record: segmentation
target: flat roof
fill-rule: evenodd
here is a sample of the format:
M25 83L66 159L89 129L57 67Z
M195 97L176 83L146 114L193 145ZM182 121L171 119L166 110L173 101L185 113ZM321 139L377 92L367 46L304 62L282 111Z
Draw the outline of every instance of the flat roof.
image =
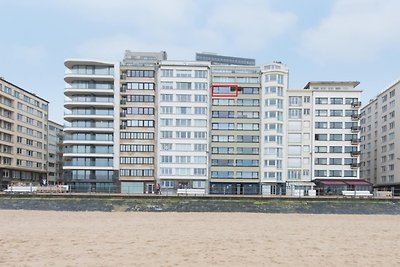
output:
M0 78L0 80L1 80L21 90L39 99L41 99L41 100L46 102L49 103L49 101L36 95L37 94L28 91L8 81L3 78Z
M310 81L305 85L304 89L310 89L310 86L313 85L334 85L332 84L339 85L350 85L354 87L358 86L361 83L357 81Z

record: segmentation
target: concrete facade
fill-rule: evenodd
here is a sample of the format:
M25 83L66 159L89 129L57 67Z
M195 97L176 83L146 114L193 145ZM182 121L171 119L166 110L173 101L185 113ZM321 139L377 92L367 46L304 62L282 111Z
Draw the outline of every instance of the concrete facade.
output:
M400 100L400 94L396 91L400 90L400 81L397 81L379 94L361 109L361 178L373 183L375 187L387 190L400 189L400 177L395 174L400 172L400 164L397 163L400 159L400 151L399 146L396 142L400 133L400 125L396 121L396 114L400 114L400 108L397 104Z
M45 184L47 179L47 147L48 125L48 101L41 98L3 79L0 79L0 175L1 187L4 188L8 185L18 183L31 184Z

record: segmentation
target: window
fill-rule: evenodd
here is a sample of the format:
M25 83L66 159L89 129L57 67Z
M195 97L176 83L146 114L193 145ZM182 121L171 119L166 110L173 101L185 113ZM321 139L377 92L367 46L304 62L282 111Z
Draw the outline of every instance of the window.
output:
M321 104L325 105L328 104L328 98L316 98L315 100L315 104Z
M329 164L332 165L342 165L342 158L330 158L329 160Z
M190 139L191 137L191 132L185 131L177 131L176 134L176 138L186 139Z
M314 173L315 177L327 177L327 171L325 170L315 170Z
M213 147L212 150L212 154L233 154L234 152L234 148L232 147Z
M339 117L343 116L343 110L330 110L330 116L337 117Z
M198 78L207 78L208 74L209 73L205 70L195 70L195 77Z
M318 153L327 153L328 151L327 146L316 146L315 148L315 152Z
M315 128L318 129L327 129L328 127L328 123L326 122L315 122Z
M342 175L342 171L340 170L330 170L329 172L329 176L332 177L341 177Z
M327 141L328 139L328 135L326 134L315 134L315 140L320 141Z
M164 77L173 77L173 69L162 69L161 72L161 76Z
M212 137L212 141L215 142L230 142L234 141L234 136L232 135L213 135Z
M279 74L267 74L269 75L265 75L265 82L275 82L279 84L283 84L283 75Z
M289 99L289 106L300 106L302 103L302 97L300 96L290 96Z
M288 114L289 112L289 118L292 119L300 119L302 114L302 109L299 109L289 108Z
M176 107L176 114L191 114L191 108L189 107Z
M154 90L155 86L154 83L134 83L130 82L126 84L126 89L129 90Z
M331 98L330 100L331 104L343 104L343 98Z
M341 122L330 122L330 128L333 129L342 129L343 127L343 123Z
M188 82L176 82L176 89L181 90L191 90L192 88L192 83Z
M330 146L329 148L329 152L332 153L342 153L342 146Z
M315 165L327 165L327 158L315 158Z
M173 107L165 106L161 106L160 111L161 109L161 114L172 114L173 112Z
M191 95L187 94L179 94L177 95L176 96L176 100L179 102L191 102Z
M343 138L342 134L330 134L329 137L330 137L329 140L332 141L342 141L343 139Z
M154 71L150 70L127 70L127 76L130 77L154 77Z
M161 94L161 102L172 102L173 100L173 95L171 94Z
M315 112L315 116L318 117L327 117L328 115L328 110L321 110L317 109Z

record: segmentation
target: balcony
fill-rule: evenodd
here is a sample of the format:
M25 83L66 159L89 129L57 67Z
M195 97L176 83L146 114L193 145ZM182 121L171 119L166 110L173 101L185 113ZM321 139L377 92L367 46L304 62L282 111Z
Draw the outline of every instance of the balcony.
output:
M359 132L361 129L361 127L359 126L352 126L351 129L352 132Z
M357 145L361 143L361 139L352 139L351 142L352 145Z
M361 101L355 101L357 102L352 102L351 105L351 107L356 108L357 108L361 107L361 103L362 105Z
M361 167L361 163L351 163L350 166L352 168L360 168Z
M360 114L352 114L351 117L352 120L359 120L360 118Z
M360 155L361 153L361 151L354 151L350 152L350 153L352 157L356 157Z

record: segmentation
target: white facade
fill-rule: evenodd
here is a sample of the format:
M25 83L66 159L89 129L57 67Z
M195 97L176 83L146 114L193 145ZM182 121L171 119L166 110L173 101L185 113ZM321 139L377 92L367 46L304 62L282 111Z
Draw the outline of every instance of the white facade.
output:
M71 185L73 190L87 192L87 191L106 192L114 191L116 177L115 170L118 170L118 149L114 149L114 145L118 145L118 133L116 125L119 118L117 106L118 87L118 80L113 75L118 72L118 66L113 63L94 60L65 60L66 73L64 77L66 84L64 94L66 98L64 105L65 109L64 119L66 122L64 130L65 134L64 143L64 177L67 183Z
M209 122L209 64L201 62L185 62L161 61L158 73L158 83L157 87L158 97L158 173L158 177L163 191L167 191L176 192L176 189L202 189L206 191L209 170L208 166Z
M361 90L354 88L360 83L356 82L310 82L304 90L312 90L312 95L311 99L312 103L312 130L310 134L312 142L311 158L312 166L311 172L314 179L359 179L359 161L358 163L360 141L359 136L359 115Z
M284 185L286 180L286 175L284 171L286 166L285 156L286 154L285 148L286 138L286 126L285 122L286 116L286 97L288 86L288 70L286 66L280 63L275 63L261 66L261 127L260 145L261 157L260 165L261 171L261 186L262 194L282 194Z
M400 81L397 81L382 92L361 109L361 178L373 183L375 187L390 190L393 188L397 191L399 189L400 181L399 175L395 175L400 172L400 164L398 164L400 157L400 153L399 146L396 141L400 135L400 124L396 122L396 114L400 114L400 108L398 104L400 101L400 94L397 92L400 88Z

